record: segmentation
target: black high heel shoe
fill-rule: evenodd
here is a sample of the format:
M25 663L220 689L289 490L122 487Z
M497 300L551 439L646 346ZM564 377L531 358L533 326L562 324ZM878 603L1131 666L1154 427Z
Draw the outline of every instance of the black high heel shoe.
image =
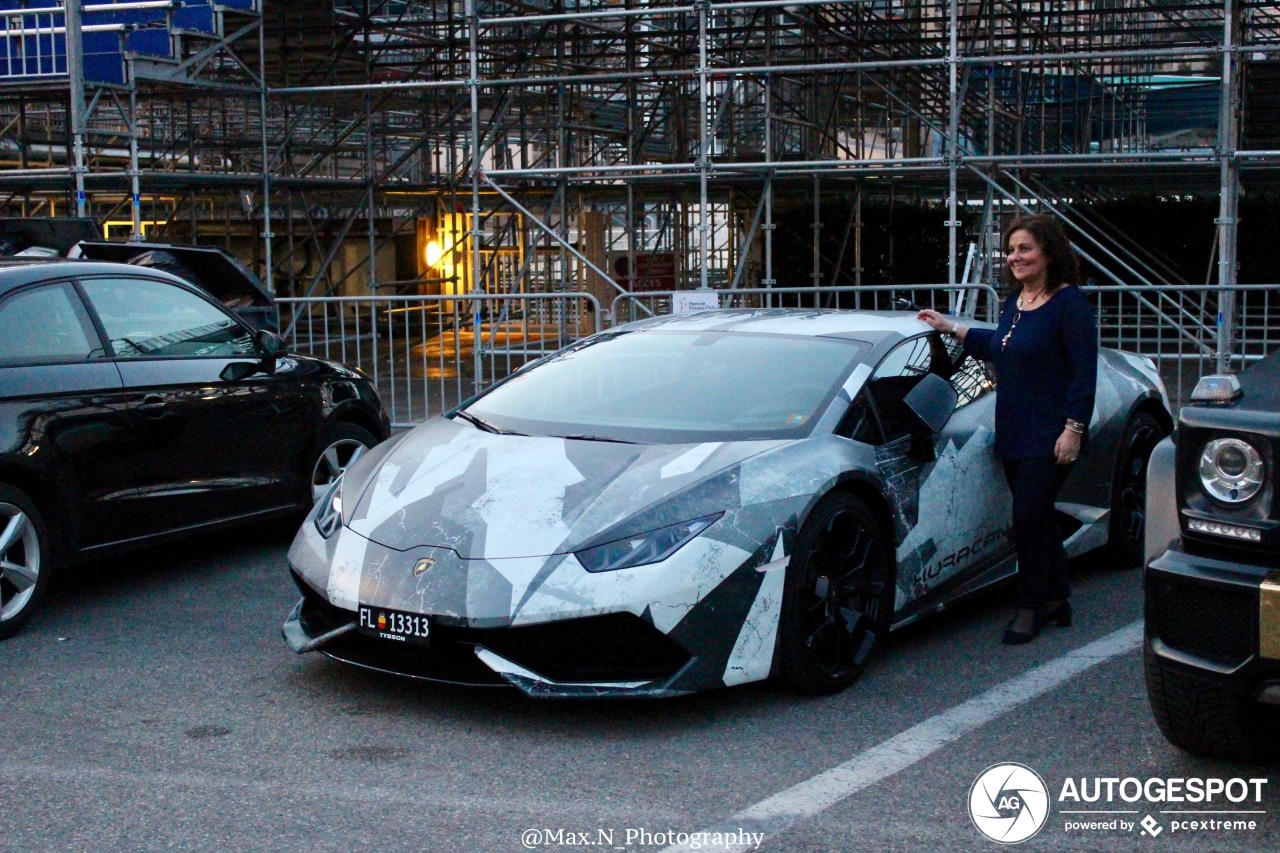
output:
M1073 616L1072 608L1069 600L1064 600L1051 610L1044 611L1040 616L1040 620L1041 624L1056 624L1061 627L1068 627L1072 626Z
M1006 629L1002 637L1002 643L1008 645L1019 645L1028 643L1036 637L1039 633L1042 622L1042 617L1039 611L1033 611L1035 615L1029 632L1016 631L1013 626L1018 620L1019 612L1014 618Z

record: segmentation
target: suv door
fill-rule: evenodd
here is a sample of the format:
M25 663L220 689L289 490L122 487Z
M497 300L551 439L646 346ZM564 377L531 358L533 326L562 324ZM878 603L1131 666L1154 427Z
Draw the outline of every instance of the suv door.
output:
M0 301L0 461L4 468L44 483L45 494L57 497L59 506L44 509L65 521L60 545L71 550L108 539L116 523L109 498L118 488L121 472L120 456L131 444L131 430L120 373L106 355L102 341L73 283L57 280L9 292Z
M205 295L174 282L142 277L112 276L82 279L80 284L104 329L110 353L120 371L139 444L135 448L129 486L116 497L130 508L128 523L121 526L123 538L256 513L296 503L300 492L300 461L305 440L302 397L289 360L281 359L272 373L250 369L263 363L251 329Z

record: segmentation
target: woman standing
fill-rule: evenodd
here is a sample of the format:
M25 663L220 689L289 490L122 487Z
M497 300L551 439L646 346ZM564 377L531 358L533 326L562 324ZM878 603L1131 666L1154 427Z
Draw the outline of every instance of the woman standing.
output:
M958 338L970 355L994 363L999 385L996 407L995 452L1001 459L1012 497L1014 535L1018 564L1017 612L1001 639L1007 644L1029 643L1046 621L1069 627L1072 619L1065 554L1054 508L1056 497L1083 448L1094 405L1097 364L1096 326L1090 305L1077 287L1078 261L1058 221L1045 214L1017 218L1004 234L1007 253L1004 281L1012 291L1004 303L996 330L971 328L932 310L921 310L917 316L935 329Z

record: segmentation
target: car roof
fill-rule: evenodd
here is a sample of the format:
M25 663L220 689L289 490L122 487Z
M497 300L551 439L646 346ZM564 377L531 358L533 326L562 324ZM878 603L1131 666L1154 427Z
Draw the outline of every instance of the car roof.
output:
M170 274L157 270L127 264L59 258L50 259L10 257L0 259L0 294L19 287L38 282L74 276L121 274L181 281Z
M916 318L914 310L889 312L794 308L745 309L711 310L649 318L617 327L629 330L707 331L744 332L760 334L866 338L895 334L906 337L929 331L931 327Z

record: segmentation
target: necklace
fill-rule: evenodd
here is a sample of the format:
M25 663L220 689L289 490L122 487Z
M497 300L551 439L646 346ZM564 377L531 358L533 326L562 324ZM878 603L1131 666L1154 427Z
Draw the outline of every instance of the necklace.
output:
M1020 310L1025 308L1029 308L1045 293L1045 288L1041 288L1041 289L1032 294L1024 300L1024 296L1020 294L1017 300L1017 306Z
M1021 311L1018 311L1015 315L1008 330L1001 339L1001 351L1003 352L1007 347L1009 341L1021 317ZM1020 304L1018 308L1022 308Z

